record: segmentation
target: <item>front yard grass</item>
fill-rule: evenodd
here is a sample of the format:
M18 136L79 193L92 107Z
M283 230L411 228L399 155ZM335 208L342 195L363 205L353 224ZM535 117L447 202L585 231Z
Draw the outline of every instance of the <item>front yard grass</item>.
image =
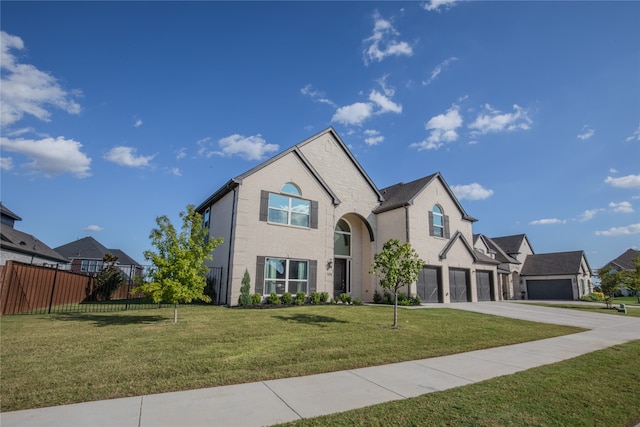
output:
M257 381L363 367L438 356L547 338L581 331L581 328L534 323L443 308L400 311L398 329L391 329L393 307L347 306L306 306L278 309L248 310L206 306L181 306L177 324L173 324L173 310L167 308L111 313L89 313L17 316L2 316L0 332L0 411L7 411Z
M531 305L535 305L548 307L559 308L572 309L591 312L634 317L640 317L640 308L627 307L626 313L617 311L618 306L615 304L613 309L608 309L604 303L600 305L583 304L578 302L574 303L567 302L569 303L555 303L551 304L539 303L530 303Z
M460 426L634 426L640 422L640 408L637 403L640 392L640 340L587 354L573 359L454 389L422 395L418 397L291 423L286 426Z

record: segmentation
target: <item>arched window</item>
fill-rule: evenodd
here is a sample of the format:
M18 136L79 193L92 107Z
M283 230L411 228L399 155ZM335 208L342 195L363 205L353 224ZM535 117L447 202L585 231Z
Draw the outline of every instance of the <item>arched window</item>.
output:
M340 219L337 224L334 233L334 254L340 256L351 256L351 230L349 225L344 219Z
M284 184L281 188L281 192L284 193L299 196L301 196L301 192L298 186L291 182L289 182Z
M433 235L437 237L444 237L444 214L442 208L438 205L434 205L432 212L433 221L432 221Z

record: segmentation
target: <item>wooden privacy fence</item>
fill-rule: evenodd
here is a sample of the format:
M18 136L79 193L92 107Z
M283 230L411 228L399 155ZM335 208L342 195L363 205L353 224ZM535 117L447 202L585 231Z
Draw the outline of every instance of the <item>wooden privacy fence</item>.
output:
M15 261L7 261L6 265L0 267L0 315L17 314L36 314L82 312L113 311L159 307L159 305L151 303L138 295L131 295L131 290L134 286L134 275L140 275L140 267L127 269L128 266L119 266L125 279L124 283L112 293L109 301L99 301L96 292L97 282L95 276L67 271L58 266L50 267L27 264ZM207 286L204 293L212 297L213 303L218 303L215 296L219 294L222 269L211 267L207 275Z

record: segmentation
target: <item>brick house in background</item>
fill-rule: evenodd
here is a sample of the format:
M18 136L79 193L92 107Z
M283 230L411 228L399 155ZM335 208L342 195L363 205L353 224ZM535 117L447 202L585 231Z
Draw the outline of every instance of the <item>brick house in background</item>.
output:
M609 267L618 271L631 271L636 269L635 265L634 260L637 256L640 256L640 251L630 248L618 257L603 266L603 267ZM622 286L619 291L619 294L623 296L633 296L636 294L635 291L630 291Z
M104 256L108 253L118 258L116 264L125 276L129 278L137 277L142 275L142 266L124 252L119 249L108 249L92 237L85 237L57 247L54 249L68 258L71 262L70 270L73 272L84 273L96 273L102 269Z
M0 265L5 265L6 262L10 260L37 265L53 266L62 264L66 264L70 261L62 255L45 244L34 236L15 229L14 226L15 222L23 220L19 216L0 203Z

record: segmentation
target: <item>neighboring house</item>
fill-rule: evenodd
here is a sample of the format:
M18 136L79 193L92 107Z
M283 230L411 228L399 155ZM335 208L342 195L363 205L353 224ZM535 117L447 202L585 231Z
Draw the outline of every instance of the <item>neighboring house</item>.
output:
M632 271L636 269L634 261L635 258L640 255L640 251L633 249L629 249L618 257L606 264L603 268L609 267L618 271ZM630 291L622 286L619 291L621 296L634 296L636 291Z
M125 276L130 278L142 275L142 266L124 252L118 249L108 249L92 237L85 237L55 248L55 250L67 257L71 262L70 270L73 272L84 273L95 273L101 270L103 266L103 258L108 253L118 258L116 264Z
M5 265L7 261L12 260L30 264L51 266L61 264L66 264L70 261L63 256L63 255L52 249L32 235L19 231L14 228L15 221L22 221L20 217L0 203L0 265Z
M425 302L444 302L493 300L501 298L497 286L497 261L473 249L472 224L477 220L466 213L441 175L437 173L406 184L399 184L380 190L375 185L334 130L329 128L294 146L227 182L195 209L203 216L203 226L209 229L209 237L223 237L223 243L215 249L209 267L222 267L221 288L217 303L237 305L243 273L249 271L252 278L251 293L326 292L333 296L345 292L369 302L377 289L376 278L369 273L375 255L389 238L411 243L426 264L418 281L405 291L419 294Z
M498 272L500 287L502 294L502 299L506 300L511 299L522 299L526 293L526 289L520 279L520 273L523 265L528 255L535 254L526 234L490 238L482 234L474 236L474 247L482 253L486 253L493 258L500 262L498 268Z
M526 289L526 299L536 300L540 299L547 300L576 300L592 291L591 270L583 251L564 252L528 255L520 273L523 289Z

